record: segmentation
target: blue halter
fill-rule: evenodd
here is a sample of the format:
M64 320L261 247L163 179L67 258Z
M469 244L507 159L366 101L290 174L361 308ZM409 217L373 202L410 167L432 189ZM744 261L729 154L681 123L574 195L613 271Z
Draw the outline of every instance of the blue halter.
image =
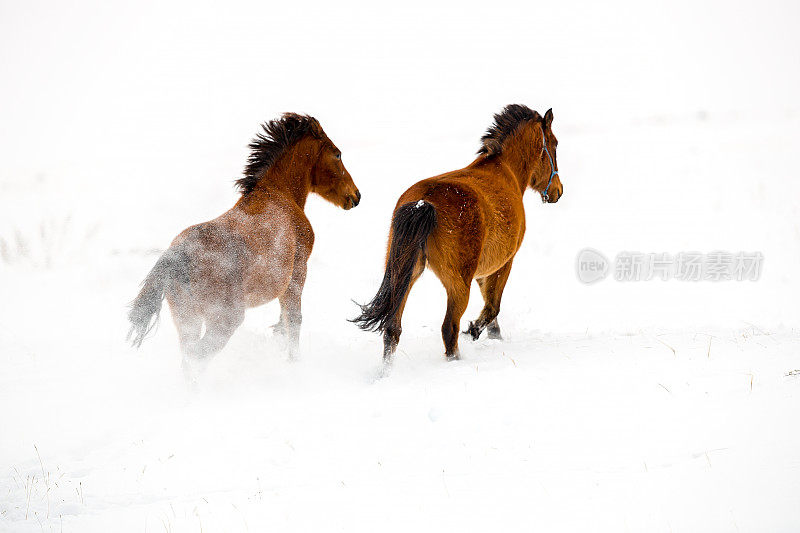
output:
M551 167L551 171L548 183L545 189L540 193L542 197L543 201L547 202L549 200L549 196L548 191L553 180L554 176L558 175L558 171L555 168L554 162L552 157L547 147L546 143L546 139L544 131L540 124L540 129L542 130L543 138L542 136L544 150L548 157Z

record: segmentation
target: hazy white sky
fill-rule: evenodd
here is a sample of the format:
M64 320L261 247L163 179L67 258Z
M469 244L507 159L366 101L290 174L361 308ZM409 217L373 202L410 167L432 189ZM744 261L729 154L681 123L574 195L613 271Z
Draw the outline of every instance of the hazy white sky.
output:
M215 139L213 131L234 128L249 136L255 124L286 110L307 112L348 124L337 137L363 143L366 129L417 123L422 138L442 120L460 122L452 130L484 128L490 113L515 100L543 110L554 107L561 121L584 125L614 119L701 111L780 112L796 109L795 95L800 91L800 48L796 31L800 8L793 2L627 2L414 3L386 6L376 3L175 2L2 2L0 9L0 101L1 174L26 175L83 164L90 158L118 161L133 153L146 158L181 149L173 140L179 136L193 152L206 144L238 150L244 138L227 133Z

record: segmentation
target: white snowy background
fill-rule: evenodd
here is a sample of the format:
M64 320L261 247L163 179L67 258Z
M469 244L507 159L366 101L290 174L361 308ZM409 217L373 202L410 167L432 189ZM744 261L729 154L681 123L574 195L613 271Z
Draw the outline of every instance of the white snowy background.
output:
M392 3L0 2L0 531L796 531L800 526L800 426L800 238L800 105L800 9L795 2ZM305 291L301 360L289 364L270 338L278 305L252 310L228 346L211 364L196 394L185 390L180 373L177 338L166 310L157 333L137 352L124 345L126 306L160 253L181 229L226 211L238 197L231 184L245 163L248 142L261 123L286 111L312 113L338 145L364 200L349 213L311 197L306 210L317 234ZM346 322L379 286L390 214L397 196L414 181L470 163L493 113L516 101L543 112L552 106L564 196L556 205L542 205L534 193L526 198L528 232L507 286L500 318L505 341L461 339L462 361L446 363L439 330L444 311L444 290L428 272L411 292L394 373L377 382L381 340ZM760 251L765 258L758 282L605 282L585 286L575 278L575 255L587 245L603 252ZM464 324L481 310L475 289Z

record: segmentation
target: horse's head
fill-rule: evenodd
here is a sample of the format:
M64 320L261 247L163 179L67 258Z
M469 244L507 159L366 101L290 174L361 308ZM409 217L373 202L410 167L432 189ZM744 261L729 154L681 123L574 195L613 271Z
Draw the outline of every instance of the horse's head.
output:
M362 196L344 165L341 158L341 152L326 135L322 135L320 153L311 171L312 191L334 204L348 210L358 205Z
M249 145L251 152L242 178L235 181L243 195L248 195L258 188L288 181L295 192L298 186L303 187L302 194L303 203L308 192L315 192L327 200L345 209L350 209L359 203L361 196L350 175L342 164L341 153L324 132L318 121L311 116L285 112L279 119L272 120L262 125L262 132L257 133ZM310 184L307 173L310 168ZM264 179L269 173L270 179Z
M550 108L546 113L540 125L543 142L543 148L535 166L529 186L540 193L544 203L556 203L563 194L563 187L558 172L556 152L558 142L552 131L553 112Z

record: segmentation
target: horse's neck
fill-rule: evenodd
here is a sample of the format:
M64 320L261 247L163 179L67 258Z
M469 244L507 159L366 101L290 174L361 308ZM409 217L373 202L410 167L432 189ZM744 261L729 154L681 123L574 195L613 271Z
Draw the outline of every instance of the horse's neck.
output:
M500 163L510 169L520 187L521 192L525 192L531 181L539 160L539 155L543 148L543 140L541 135L536 135L534 131L533 134L518 135L507 141L503 148L503 152L498 156Z
M307 157L299 157L294 153L287 153L277 161L271 168L267 170L254 189L250 194L254 200L261 198L275 192L279 192L288 197L303 210L310 191L311 181L311 166Z
M290 198L303 210L310 191L310 169L294 168L289 171L277 173L266 184L270 189L280 191Z

